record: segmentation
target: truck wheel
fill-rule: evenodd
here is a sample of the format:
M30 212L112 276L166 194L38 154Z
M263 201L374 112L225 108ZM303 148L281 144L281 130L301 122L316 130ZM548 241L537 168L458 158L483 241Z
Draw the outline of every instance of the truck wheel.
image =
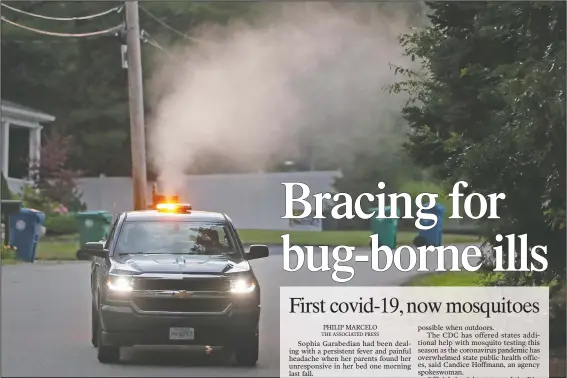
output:
M420 247L425 246L427 242L425 238L424 237L419 235L415 237L413 243L416 247Z
M119 347L111 346L103 346L99 345L98 348L98 358L99 362L104 363L115 363L119 362L120 358L120 349Z
M258 358L259 350L259 334L255 333L247 336L245 336L238 340L236 340L237 345L234 346L235 357L237 365L242 366L255 366L257 362Z
M92 323L91 330L91 341L93 346L96 347L98 346L98 322L99 324L98 317L98 313L93 303L91 307L92 307L91 322Z
M98 346L98 358L99 362L104 363L114 363L119 362L120 358L120 347L114 346L102 345L101 340L102 342L102 327L99 320L98 325L98 333L97 331L98 338L97 342Z

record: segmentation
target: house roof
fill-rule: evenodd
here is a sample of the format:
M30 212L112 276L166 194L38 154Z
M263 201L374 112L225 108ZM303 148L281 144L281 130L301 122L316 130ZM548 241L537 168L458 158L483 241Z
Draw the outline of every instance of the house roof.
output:
M1 104L2 112L10 113L25 117L26 118L30 118L36 121L50 122L55 120L55 117L51 115L33 108L19 104L14 102L2 99L0 100Z

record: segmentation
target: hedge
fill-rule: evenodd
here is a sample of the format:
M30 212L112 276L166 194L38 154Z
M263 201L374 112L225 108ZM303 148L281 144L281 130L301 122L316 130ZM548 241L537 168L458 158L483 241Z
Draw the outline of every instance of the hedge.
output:
M65 214L59 215L47 214L45 223L46 231L46 235L62 235L73 234L78 232L77 227L77 222L74 214Z

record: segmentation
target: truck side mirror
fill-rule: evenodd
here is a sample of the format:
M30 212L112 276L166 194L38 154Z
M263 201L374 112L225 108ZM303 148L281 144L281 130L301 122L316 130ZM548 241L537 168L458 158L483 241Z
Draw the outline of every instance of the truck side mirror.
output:
M250 260L268 257L269 255L269 250L267 246L265 245L251 245L249 249L248 253L246 253L246 260Z
M92 256L99 257L104 257L102 258L108 257L108 251L104 249L105 242L87 242L84 246L84 252Z

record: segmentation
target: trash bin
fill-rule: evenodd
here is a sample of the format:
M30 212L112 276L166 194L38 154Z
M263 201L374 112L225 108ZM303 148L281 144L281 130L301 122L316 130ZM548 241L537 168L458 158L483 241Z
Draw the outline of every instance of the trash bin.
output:
M397 209L397 218L376 218L379 208L371 208L369 210L375 214L371 219L370 227L373 234L378 234L379 246L387 246L391 248L391 249L395 249L397 245L397 232L398 220L400 213ZM391 215L392 213L391 207L388 206L384 208L384 212L387 217Z
M34 262L37 248L38 241L42 226L45 222L45 214L37 210L25 208L22 208L18 213L10 215L10 226L9 235L10 245L17 248L17 257L21 260L29 262Z
M99 241L108 236L110 226L113 218L112 215L105 211L93 211L91 212L80 212L76 214L77 226L79 233L80 244L81 246L88 242L94 242Z
M11 214L16 214L20 212L22 207L22 201L16 200L1 200L0 202L1 212L0 218L0 222L5 225L5 229L9 231L9 220ZM9 238L5 236L3 239L4 244L8 246ZM9 235L9 232L5 232L5 233Z
M105 211L91 211L89 212L80 212L76 214L77 226L79 234L79 248L77 252L77 258L80 260L88 259L88 255L83 253L82 248L86 242L96 242L102 240L108 236L110 226L113 218L112 215Z
M423 213L432 214L437 215L437 224L432 228L428 230L419 230L417 235L414 239L414 244L416 247L427 246L432 246L437 247L442 245L442 237L443 223L445 212L445 207L441 204L437 204L432 208L427 210L423 210ZM421 221L421 225L428 226L434 223L432 220L424 220Z

